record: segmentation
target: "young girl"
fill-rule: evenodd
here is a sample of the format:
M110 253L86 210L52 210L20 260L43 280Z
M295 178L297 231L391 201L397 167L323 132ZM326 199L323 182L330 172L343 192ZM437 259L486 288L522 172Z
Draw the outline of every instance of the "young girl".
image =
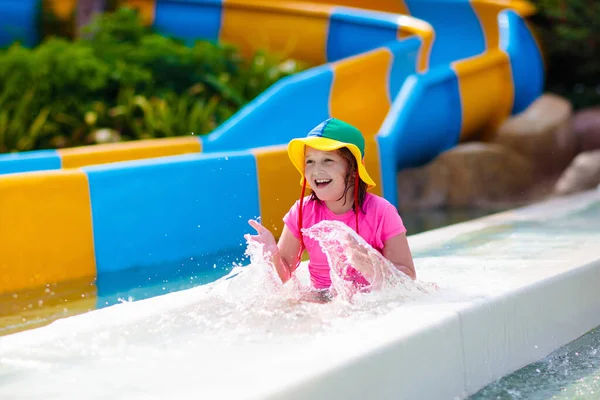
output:
M365 168L363 160L365 143L361 132L352 125L337 119L329 118L310 131L305 138L293 139L288 146L289 157L301 175L302 194L284 217L284 227L278 244L270 231L253 219L248 222L257 231L257 235L246 235L246 239L262 243L265 253L270 253L273 264L282 282L288 281L300 263L303 249L307 249L310 259L308 266L312 285L317 289L325 289L331 286L330 270L326 256L322 251L318 242L303 234L301 229L310 227L324 220L341 221L356 231L369 244L395 265L401 271L413 279L416 275L404 225L395 207L383 198L368 192L375 184ZM371 266L362 264L348 269L349 277L343 278L352 280L359 286L369 285L373 275ZM364 250L353 237L355 243L350 244L354 251ZM307 186L313 191L309 196L304 196Z

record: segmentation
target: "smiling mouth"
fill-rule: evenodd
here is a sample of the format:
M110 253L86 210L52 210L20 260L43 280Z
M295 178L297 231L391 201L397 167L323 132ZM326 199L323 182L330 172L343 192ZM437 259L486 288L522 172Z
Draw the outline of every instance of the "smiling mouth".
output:
M317 188L322 188L328 185L333 180L329 179L315 179L315 184Z

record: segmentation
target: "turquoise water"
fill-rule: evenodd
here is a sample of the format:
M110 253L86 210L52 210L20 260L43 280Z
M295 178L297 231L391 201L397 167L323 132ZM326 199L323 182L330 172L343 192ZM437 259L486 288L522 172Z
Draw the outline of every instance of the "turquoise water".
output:
M152 267L137 268L101 275L96 281L97 291L97 304L98 308L106 307L124 301L135 301L191 288L212 282L227 274L235 265L246 262L246 258L243 253L244 249L230 249L219 254L207 256L201 255L172 264Z
M544 400L551 399L564 400L568 399L591 400L600 398L600 328L596 328L577 340L559 349L540 361L529 365L487 386L469 398L469 400Z
M208 256L202 255L170 264L151 267L137 268L101 275L98 279L91 278L48 285L32 290L0 295L0 336L39 327L59 319L110 306L125 301L136 301L187 289L213 282L225 275L237 264L244 262L244 250L239 248Z

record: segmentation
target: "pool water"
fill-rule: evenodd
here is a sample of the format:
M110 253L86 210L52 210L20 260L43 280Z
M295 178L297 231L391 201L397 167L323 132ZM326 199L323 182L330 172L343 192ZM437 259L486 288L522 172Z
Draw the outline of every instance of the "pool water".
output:
M549 399L563 400L570 399L591 400L600 399L600 327L589 332L580 338L557 350L544 359L529 365L489 385L470 397L469 400L545 400Z
M232 249L215 255L193 257L173 264L144 268L137 268L101 275L98 279L90 278L51 284L31 290L0 295L0 336L46 325L58 319L67 317L110 306L125 301L136 301L191 288L212 282L225 275L236 265L244 260L243 249Z

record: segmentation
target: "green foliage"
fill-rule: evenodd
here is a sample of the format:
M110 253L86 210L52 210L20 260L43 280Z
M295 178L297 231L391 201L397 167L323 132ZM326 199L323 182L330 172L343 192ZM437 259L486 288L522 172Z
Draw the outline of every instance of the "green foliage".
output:
M538 8L538 14L532 20L539 35L544 49L548 68L547 90L564 96L570 99L576 109L582 108L587 106L600 104L600 3L596 0L532 0Z
M188 46L181 41L156 34L142 24L136 11L126 8L118 8L115 12L103 14L87 26L84 37L73 41L59 34L51 34L36 48L28 49L16 44L0 52L0 152L75 146L94 143L96 130L104 128L114 129L122 140L126 140L208 133L278 80L305 67L294 62L258 52L248 59L242 58L236 47L199 40Z

